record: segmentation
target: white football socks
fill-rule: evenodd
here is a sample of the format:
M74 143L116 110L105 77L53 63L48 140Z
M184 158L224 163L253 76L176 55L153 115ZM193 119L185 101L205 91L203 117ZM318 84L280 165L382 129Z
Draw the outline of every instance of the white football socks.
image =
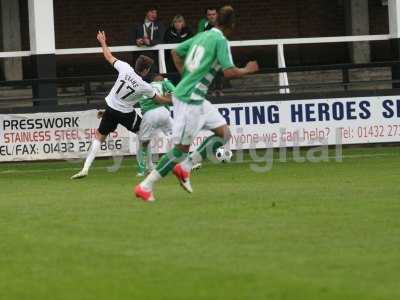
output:
M203 159L200 153L195 150L194 152L193 152L181 163L180 164L184 171L189 172L192 170L193 166L201 162Z
M150 173L140 184L145 191L152 191L153 189L153 185L162 178L162 177L156 169L155 169L150 172Z
M101 143L99 140L95 139L94 139L90 148L89 153L85 161L84 166L82 171L87 172L88 172L93 162L100 147Z

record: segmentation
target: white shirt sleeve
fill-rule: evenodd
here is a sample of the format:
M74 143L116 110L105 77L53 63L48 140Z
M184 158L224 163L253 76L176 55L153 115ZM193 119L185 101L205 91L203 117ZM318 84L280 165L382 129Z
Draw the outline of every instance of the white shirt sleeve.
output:
M123 72L127 73L131 71L132 69L132 68L129 64L125 62L120 60L116 60L113 64L113 66L119 73Z
M156 94L156 89L148 83L144 81L143 80L142 87L142 92L143 96L147 97L148 98L154 98L157 93Z

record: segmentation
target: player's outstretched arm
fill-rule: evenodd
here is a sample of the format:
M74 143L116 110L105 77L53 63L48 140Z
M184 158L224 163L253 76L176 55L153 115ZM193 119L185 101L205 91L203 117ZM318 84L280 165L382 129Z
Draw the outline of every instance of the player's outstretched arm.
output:
M112 65L114 64L114 63L117 59L112 55L111 51L108 47L106 41L106 35L104 31L98 31L97 35L97 39L99 42L102 48L105 59Z
M164 96L156 94L153 99L156 103L165 105L172 104L171 95L169 94L166 96Z
M259 67L257 61L251 61L247 63L247 64L244 68L240 68L234 67L224 70L224 77L229 78L238 78L242 77L246 75L255 73L259 71Z
M184 61L177 53L175 49L174 48L171 52L171 53L173 60L174 63L179 73L182 75L184 67Z

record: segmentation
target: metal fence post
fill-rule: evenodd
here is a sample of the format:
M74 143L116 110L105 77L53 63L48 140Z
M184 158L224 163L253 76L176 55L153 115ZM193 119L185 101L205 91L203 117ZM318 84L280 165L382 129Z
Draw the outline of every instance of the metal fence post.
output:
M286 86L289 86L288 77L287 72L280 72L279 75L279 86L285 86L287 87L285 88L280 89L280 92L281 94L290 93L290 89ZM284 49L283 44L277 44L278 62L278 67L281 68L286 68L286 64L284 54Z
M158 51L159 67L159 72L162 74L168 73L167 72L165 58L165 50L163 49L159 49Z

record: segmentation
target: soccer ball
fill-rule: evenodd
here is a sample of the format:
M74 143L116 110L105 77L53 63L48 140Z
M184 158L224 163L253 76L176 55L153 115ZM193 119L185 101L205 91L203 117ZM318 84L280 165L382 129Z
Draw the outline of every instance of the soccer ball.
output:
M230 162L232 158L233 154L231 150L227 149L224 149L223 147L219 147L221 148L218 148L215 155L216 155L216 159L221 162L226 163Z

